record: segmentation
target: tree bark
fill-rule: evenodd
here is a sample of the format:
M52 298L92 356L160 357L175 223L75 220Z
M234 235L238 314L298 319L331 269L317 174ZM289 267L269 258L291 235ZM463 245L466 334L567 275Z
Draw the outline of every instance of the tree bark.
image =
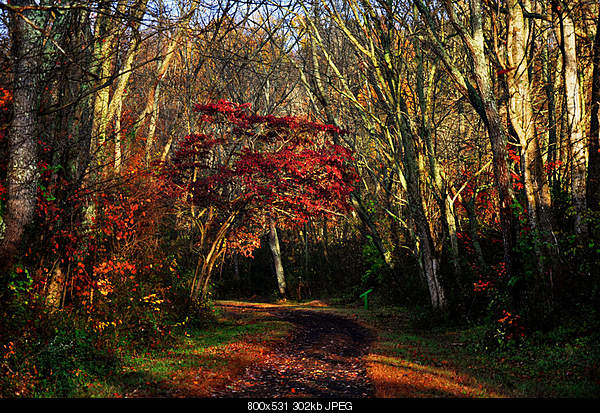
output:
M592 73L591 106L591 115L588 141L589 155L588 163L587 194L587 204L590 209L594 211L600 211L600 7L596 23L596 31L592 55L592 62L593 66Z
M103 148L109 121L108 116L110 97L110 79L113 61L112 56L113 51L117 37L115 32L116 28L114 17L110 15L110 1L103 1L98 4L98 9L102 11L97 16L96 26L94 52L94 56L95 72L97 76L97 84L100 88L95 95L94 100L93 120L92 129L93 134L91 147L92 157L96 157L97 165L100 168L104 162L104 153ZM119 0L118 10L123 13L123 0Z
M443 63L461 91L469 100L474 109L480 116L486 127L491 146L495 182L498 188L499 204L499 218L503 241L503 250L505 267L509 276L513 271L517 228L512 209L514 198L512 189L507 157L507 141L497 105L491 76L489 72L489 61L485 53L485 45L483 29L483 12L481 0L474 0L470 2L470 30L464 27L455 12L454 3L449 0L442 1L453 26L462 39L472 63L472 73L475 80L476 89L471 83L454 64L440 40L434 24L434 20L430 11L421 0L415 0L415 4L425 21L427 31L436 53Z
M166 52L157 69L156 78L153 82L148 95L145 108L138 118L138 127L147 120L149 120L149 129L146 137L145 156L145 162L148 166L152 157L152 152L154 145L154 140L156 128L156 123L158 118L160 91L160 86L169 68L175 54L175 50L184 34L186 33L188 24L199 4L193 2L185 16L180 22L180 26L176 31L168 43Z
M571 194L576 212L574 228L577 235L582 235L587 232L584 224L583 217L586 207L586 147L582 109L580 94L580 86L577 63L576 32L575 25L570 15L571 10L565 10L564 4L558 0L554 0L554 8L559 17L559 31L558 36L560 43L563 60L563 78L565 90L564 94L567 119L567 129L569 137L571 164Z
M507 140L498 109L489 71L489 62L485 52L485 46L483 28L483 12L480 0L472 0L471 5L471 34L467 33L459 24L455 15L453 5L450 1L445 0L444 5L451 18L453 24L465 43L473 63L473 72L478 89L479 101L483 109L484 119L491 145L495 180L498 187L499 205L499 217L503 241L504 260L506 271L510 278L512 274L514 265L514 248L516 244L516 235L517 231L515 219L513 215L512 206L514 200L507 158ZM477 102L473 102L475 107Z
M286 284L284 270L282 262L280 248L276 226L274 221L270 219L269 224L269 244L273 259L278 288L281 298L285 299L287 295L286 292Z
M17 253L24 235L25 227L33 221L37 197L38 177L38 160L36 144L38 119L37 114L40 93L38 85L39 69L39 36L36 30L24 19L35 20L35 11L24 10L21 15L13 14L11 18L10 33L12 48L14 81L13 82L13 117L8 134L8 151L9 155L6 180L8 188L5 220L5 232L0 251L0 270L6 270L10 268ZM33 1L12 1L14 7L36 5Z
M530 4L528 0L510 0L507 4L507 71L506 76L509 99L508 109L511 124L519 140L523 164L524 186L527 203L527 210L530 227L534 234L534 245L536 249L540 271L544 271L544 253L554 249L545 250L542 244L543 239L549 247L553 242L553 224L551 214L551 200L547 177L543 164L539 140L534 119L533 95L529 75L529 60L527 55L528 47L532 47L529 43L532 36L528 22L525 17L523 7L530 10Z

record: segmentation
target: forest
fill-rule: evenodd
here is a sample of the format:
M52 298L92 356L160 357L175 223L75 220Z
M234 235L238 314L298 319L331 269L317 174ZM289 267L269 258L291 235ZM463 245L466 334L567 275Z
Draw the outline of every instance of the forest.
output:
M0 0L0 398L77 397L231 397L234 387L239 395L272 397L248 391L262 380L271 389L265 372L243 377L251 384L231 384L255 361L282 342L297 350L320 336L319 324L343 329L366 345L344 370L349 384L339 397L599 397L600 389L600 4L597 0ZM301 380L289 381L274 397L325 396ZM415 365L432 367L409 384L398 371ZM456 389L459 370L486 386ZM341 314L373 328L369 334L336 318ZM454 368L452 381L433 367ZM312 319L303 323L301 315L308 303ZM368 377L368 384L355 382L355 376ZM315 378L332 366L310 372Z

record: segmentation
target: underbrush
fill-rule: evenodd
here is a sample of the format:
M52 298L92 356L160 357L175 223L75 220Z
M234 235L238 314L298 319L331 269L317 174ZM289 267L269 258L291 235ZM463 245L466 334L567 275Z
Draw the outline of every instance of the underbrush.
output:
M120 362L114 343L105 336L99 336L90 324L80 317L72 315L50 319L40 315L36 320L30 321L26 328L12 330L9 339L3 336L0 387L0 396L5 397L69 397L86 396L86 384L93 380L110 378L119 368Z
M378 348L397 360L397 364L415 363L425 368L446 370L448 374L459 377L466 382L477 383L492 392L510 397L598 397L600 393L600 330L594 318L564 320L546 331L528 330L527 334L507 339L507 331L501 322L493 326L485 322L461 325L450 320L440 320L428 311L420 313L421 309L393 307L383 307L369 311L359 310L361 317L380 332Z
M12 326L10 340L3 334L0 358L0 398L30 398L127 397L187 396L204 398L213 387L221 385L254 359L259 347L282 337L290 328L284 323L245 317L234 319L223 317L219 308L207 303L194 305L183 319L172 318L154 326L145 319L136 325L110 324L99 330L97 325L87 314L62 312L58 315L50 317L43 315L34 306L22 309L23 323Z
M497 376L507 383L519 393L527 397L597 397L600 393L600 334L596 328L592 329L587 321L565 322L548 331L533 331L518 340L510 341L499 339L500 332L494 337L490 337L488 326L482 325L465 330L462 334L468 350L474 353L481 362L494 366L501 374Z

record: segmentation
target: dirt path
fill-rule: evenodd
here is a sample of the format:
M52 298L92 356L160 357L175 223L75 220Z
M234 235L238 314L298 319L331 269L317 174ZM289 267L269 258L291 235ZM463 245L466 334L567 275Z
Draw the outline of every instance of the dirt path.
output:
M213 393L213 397L252 397L257 398L296 397L325 397L358 398L372 397L374 392L372 384L368 381L366 367L362 359L366 355L374 338L368 330L353 321L331 313L278 306L266 308L261 306L259 311L268 313L268 317L294 324L295 328L290 339L274 347L271 352L246 369L242 377L227 386L227 388ZM251 305L240 305L220 304L226 312L251 311L258 308Z

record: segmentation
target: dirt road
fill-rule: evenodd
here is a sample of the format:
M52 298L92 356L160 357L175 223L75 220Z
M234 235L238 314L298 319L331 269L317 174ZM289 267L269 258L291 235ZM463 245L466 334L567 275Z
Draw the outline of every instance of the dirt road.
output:
M295 326L289 339L273 348L271 352L246 369L245 374L226 388L213 393L213 397L249 397L256 398L301 397L364 398L373 396L373 387L368 379L365 365L361 357L367 354L373 337L370 331L353 321L335 314L315 310L297 309L281 306L273 306L266 309L261 306L260 311L273 319L289 322ZM223 310L231 313L253 311L253 305L218 304Z

